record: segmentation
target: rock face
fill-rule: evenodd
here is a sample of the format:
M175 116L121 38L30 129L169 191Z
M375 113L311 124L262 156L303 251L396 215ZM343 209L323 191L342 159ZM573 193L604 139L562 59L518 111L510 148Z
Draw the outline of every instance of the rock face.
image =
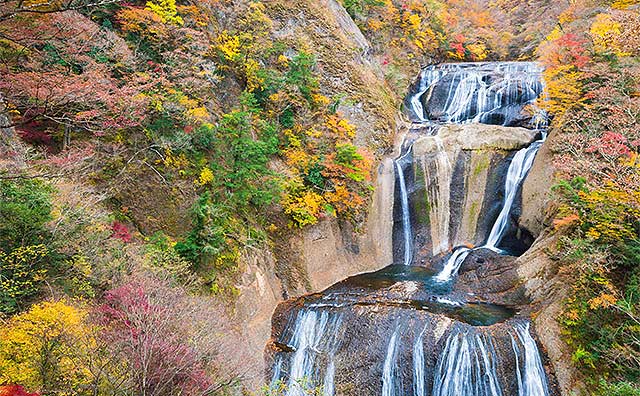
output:
M385 160L379 166L376 175L376 186L364 232L356 233L349 224L340 224L336 219L326 219L305 230L300 237L292 240L291 251L298 253L292 258L302 279L293 289L289 282L284 282L273 274L278 274L276 259L270 252L258 251L244 257L243 274L238 286L240 293L235 309L237 322L242 324L241 330L245 337L242 347L247 348L247 355L255 358L247 365L246 384L254 389L263 385L264 363L262 352L271 332L271 316L277 304L286 298L319 291L354 274L380 269L392 262L392 241L391 237L393 204L394 174L391 160Z
M518 376L525 378L524 367L537 366L539 371L528 369L527 375L533 383L546 384L549 377L551 394L556 395L553 376L534 350L535 344L525 318L528 314L525 306L514 305L515 300L502 296L503 300L512 305L496 305L483 300L495 292L497 299L504 289L519 289L515 269L511 268L511 277L500 286L495 283L480 296L469 296L466 290L479 290L479 283L486 284L485 276L494 281L502 280L506 264L513 264L513 258L502 258L489 254L482 270L474 265L483 253L467 258L464 271L469 277L459 283L447 298L442 297L443 290L431 283L432 272L422 267L394 266L374 273L355 276L333 286L325 291L280 304L273 318L271 342L267 346L268 378L299 378L306 374L312 387L322 386L338 395L410 394L415 395L493 395L489 389L501 389L504 395L518 394ZM297 386L289 380L288 386Z
M445 125L438 129L437 135L419 137L413 143L411 166L413 170L410 180L410 195L415 243L423 248L414 255L414 263L421 263L429 257L440 255L459 245L479 245L485 241L498 213L504 192L504 177L514 150L524 147L535 138L536 132L528 129L479 124ZM399 246L400 241L394 241L394 246ZM396 208L396 220L399 213Z
M548 218L552 209L552 196L551 189L554 183L554 175L555 169L553 165L553 154L551 150L556 140L556 136L552 133L539 151L527 178L523 183L522 192L522 212L520 218L521 225L529 230L535 237L539 236L545 228L551 225Z
M369 43L341 5L335 0L306 0L294 2L279 0L268 0L263 2L267 7L267 12L274 23L274 37L311 52L316 56L320 77L320 85L324 95L331 97L341 96L346 99L338 108L357 128L356 143L361 146L366 146L374 149L380 157L390 149L396 122L397 107L395 94L387 87L381 68L369 56Z
M562 312L563 300L567 297L569 287L557 263L548 256L557 249L557 236L548 234L546 230L536 240L533 246L522 256L517 259L515 263L519 278L523 280L524 291L526 296L532 303L532 308L535 313L535 323L538 328L545 330L538 333L540 341L549 358L558 382L558 386L562 395L583 394L584 386L580 380L580 375L572 364L572 354L568 346L563 340L560 325L557 320Z
M276 305L284 299L322 290L351 275L379 269L392 262L392 243L391 238L394 180L392 160L383 160L375 171L375 189L367 220L362 229L354 231L353 226L328 218L291 236L285 243L287 255L276 257L276 252L260 250L248 253L243 259L243 272L237 285L240 295L235 306L236 320L245 338L238 346L246 349L244 354L255 358L247 363L246 384L249 389L257 389L264 384L264 361L262 352L271 332L270 319ZM316 55L322 90L327 97L346 95L347 100L337 108L357 127L356 144L370 148L379 158L390 150L394 137L397 107L393 95L386 85L381 69L369 57L369 44L342 6L334 0L288 2L280 0L268 0L263 2L267 7L267 13L274 22L273 35L282 41L291 43L291 47L304 49Z

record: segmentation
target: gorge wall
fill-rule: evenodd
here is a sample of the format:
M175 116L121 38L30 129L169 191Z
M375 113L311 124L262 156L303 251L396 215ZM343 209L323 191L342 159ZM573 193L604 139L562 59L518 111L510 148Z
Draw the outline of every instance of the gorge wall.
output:
M546 135L539 118L519 118L521 109L535 99L527 89L540 93L539 70L529 64L497 64L464 65L447 65L437 68L439 78L422 85L429 73L424 73L409 98L420 97L423 107L409 99L414 115L431 105L432 95L442 83L451 100L435 97L447 110L442 114L459 114L458 124L415 124L409 129L396 161L393 219L393 264L379 271L350 277L322 291L280 304L273 317L272 334L266 353L272 388L284 380L287 395L305 394L305 386L319 387L324 395L382 394L447 395L551 395L566 389L567 374L562 364L548 359L543 349L539 353L530 317L539 309L535 276L545 278L548 274L529 275L521 266L534 236L518 222L523 209L521 186ZM475 118L512 126L473 124ZM544 346L558 340L552 335L544 337ZM555 373L559 368L562 385L557 385ZM467 90L469 95L452 95L458 90ZM529 265L529 272L547 270ZM513 127L513 121L530 128Z

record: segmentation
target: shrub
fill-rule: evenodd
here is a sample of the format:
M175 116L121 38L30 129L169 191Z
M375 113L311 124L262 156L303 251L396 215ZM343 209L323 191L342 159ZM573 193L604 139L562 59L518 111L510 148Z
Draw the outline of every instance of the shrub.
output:
M29 246L21 246L14 249L8 254L0 250L0 313L11 314L20 311L32 298L38 294L41 285L45 279L47 271L43 263L43 259L47 256L48 252L47 248L43 245L31 245Z
M45 226L52 218L51 211L51 188L38 179L28 179L4 180L0 179L0 250L8 254L17 247L41 244L49 242L50 235Z

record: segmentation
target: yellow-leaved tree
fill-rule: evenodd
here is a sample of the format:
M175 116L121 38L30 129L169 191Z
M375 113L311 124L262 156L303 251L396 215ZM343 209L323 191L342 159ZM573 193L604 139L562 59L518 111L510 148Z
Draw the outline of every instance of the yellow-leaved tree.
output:
M21 385L31 391L36 391L41 394L72 395L82 393L78 390L85 388L90 383L90 373L79 362L84 361L87 350L85 341L88 330L86 323L87 312L61 301L45 302L32 306L30 310L11 318L0 330L0 383Z
M152 0L146 2L146 7L157 15L162 19L162 22L177 25L183 25L184 23L183 19L179 16L177 12L177 8L175 0Z

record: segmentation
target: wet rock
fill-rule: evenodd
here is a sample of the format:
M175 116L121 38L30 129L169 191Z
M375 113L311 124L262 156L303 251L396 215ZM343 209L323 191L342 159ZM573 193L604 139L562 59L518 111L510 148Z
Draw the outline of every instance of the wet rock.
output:
M528 302L524 295L524 290L519 277L515 263L516 258L511 256L502 256L489 249L479 249L471 252L464 261L459 271L459 275L455 282L454 291L462 293L474 293L474 297L482 301L510 306L517 306L524 305Z

